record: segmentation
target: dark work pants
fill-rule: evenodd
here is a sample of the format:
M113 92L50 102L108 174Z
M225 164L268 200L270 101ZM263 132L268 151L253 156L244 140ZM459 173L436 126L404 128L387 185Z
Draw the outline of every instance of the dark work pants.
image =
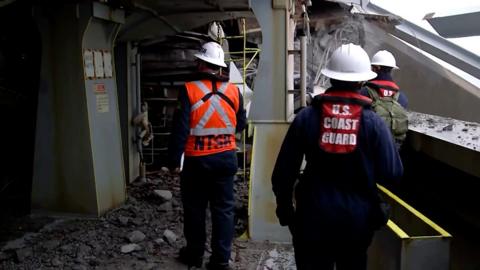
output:
M199 171L186 168L182 173L181 178L181 191L184 210L184 232L187 243L187 253L193 258L203 258L206 239L206 208L209 203L210 207L212 222L212 232L211 243L212 255L210 259L212 263L224 264L228 262L230 258L231 248L234 231L234 200L233 187L234 175L225 175L219 174L214 171Z
M367 257L366 250L354 252L340 252L337 254L332 254L329 249L329 245L325 243L317 243L317 246L308 244L308 245L297 244L294 245L296 265L298 270L366 270Z
M326 239L323 241L313 242L309 239L302 237L295 237L296 233L294 227L291 227L297 270L366 270L367 262L367 252L368 246L371 241L372 237L371 235L366 235L360 239L348 241L340 240L338 242L333 239ZM336 234L341 235L341 231Z

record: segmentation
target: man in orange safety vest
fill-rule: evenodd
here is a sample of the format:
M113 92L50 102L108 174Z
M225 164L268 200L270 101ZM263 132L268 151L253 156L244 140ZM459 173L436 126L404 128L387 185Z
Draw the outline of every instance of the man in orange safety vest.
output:
M234 233L234 194L233 189L234 177L237 172L237 160L235 138L235 133L243 130L246 123L246 115L243 106L243 99L239 90L235 85L228 82L228 77L222 74L222 69L227 67L224 61L224 53L222 48L217 42L206 42L195 56L198 60L198 79L185 83L185 90L180 92L179 97L180 105L174 116L174 126L169 145L169 169L176 172L180 171L181 155L185 155L183 169L181 173L181 192L184 211L184 232L187 245L181 249L179 259L190 267L202 267L206 238L205 225L207 204L210 205L212 222L211 255L207 268L215 270L231 269L229 263L232 241Z

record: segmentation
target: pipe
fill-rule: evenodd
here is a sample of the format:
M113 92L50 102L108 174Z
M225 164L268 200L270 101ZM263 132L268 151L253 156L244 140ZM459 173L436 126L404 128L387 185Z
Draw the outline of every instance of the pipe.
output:
M300 106L302 107L306 107L306 102L307 98L306 91L306 86L307 64L307 36L303 35L301 36L300 37L300 44L301 48L300 51L301 55L300 68L300 94L301 102Z
M136 87L135 92L136 90L136 95L137 109L136 107L137 114L140 114L141 112L141 54L137 52L135 56L136 70Z
M164 16L160 15L159 14L156 10L141 4L135 2L134 5L135 7L144 11L146 11L152 14L153 16L161 21L174 31L176 33L180 33L181 31L179 28L167 20Z

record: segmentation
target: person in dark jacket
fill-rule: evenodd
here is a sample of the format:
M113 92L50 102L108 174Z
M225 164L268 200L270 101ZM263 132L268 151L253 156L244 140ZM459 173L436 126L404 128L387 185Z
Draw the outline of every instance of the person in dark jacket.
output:
M394 96L398 92L399 94L397 102L404 108L407 109L408 107L408 99L404 92L400 90L400 88L394 81L391 74L393 69L398 69L395 58L390 52L385 50L381 50L376 53L372 58L371 66L372 70L378 75L374 79L369 81L367 85L371 86L372 89L376 90L380 97L390 96ZM365 96L370 97L367 89L362 87L360 93Z
M370 109L371 100L359 94L362 83L376 76L370 69L370 61L367 54L359 45L347 44L336 49L322 74L329 77L332 85L325 93L314 98L312 105L304 109L296 116L287 133L277 159L272 176L272 184L277 204L276 213L281 226L289 226L292 236L297 269L302 270L335 270L359 270L366 269L367 249L371 242L374 231L381 226L377 218L379 207L376 186L377 182L397 181L403 172L403 167L392 137L383 120ZM301 176L299 171L304 157L306 161L306 166Z
M210 205L212 222L211 255L207 268L213 270L230 269L229 262L234 231L234 197L233 190L234 176L237 172L237 161L235 139L235 133L243 130L246 124L246 115L243 106L243 99L238 87L228 82L228 76L223 76L221 67L226 67L224 60L224 53L220 45L214 42L208 42L203 45L201 51L195 55L198 59L198 80L185 83L185 90L180 92L179 97L180 106L174 115L174 125L169 144L169 168L171 172L180 172L181 154L185 154L183 169L180 176L181 180L181 193L184 210L184 232L187 244L180 252L179 259L190 267L202 268L206 236L205 226L207 205Z

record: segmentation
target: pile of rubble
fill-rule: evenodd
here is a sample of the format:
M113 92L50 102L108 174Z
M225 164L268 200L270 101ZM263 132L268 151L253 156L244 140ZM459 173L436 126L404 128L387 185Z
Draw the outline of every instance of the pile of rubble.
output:
M480 151L480 123L470 122L450 118L416 112L409 112L409 129L417 132L441 139L451 143L459 145L476 151Z
M174 269L175 261L178 249L184 245L183 234L183 218L180 197L179 179L164 173L160 173L142 183L135 182L128 187L128 198L125 204L107 213L102 218L86 219L58 219L44 227L37 232L26 233L23 237L7 243L0 248L0 269L147 269ZM248 187L244 181L236 180L237 200L237 235L243 233L246 227Z

